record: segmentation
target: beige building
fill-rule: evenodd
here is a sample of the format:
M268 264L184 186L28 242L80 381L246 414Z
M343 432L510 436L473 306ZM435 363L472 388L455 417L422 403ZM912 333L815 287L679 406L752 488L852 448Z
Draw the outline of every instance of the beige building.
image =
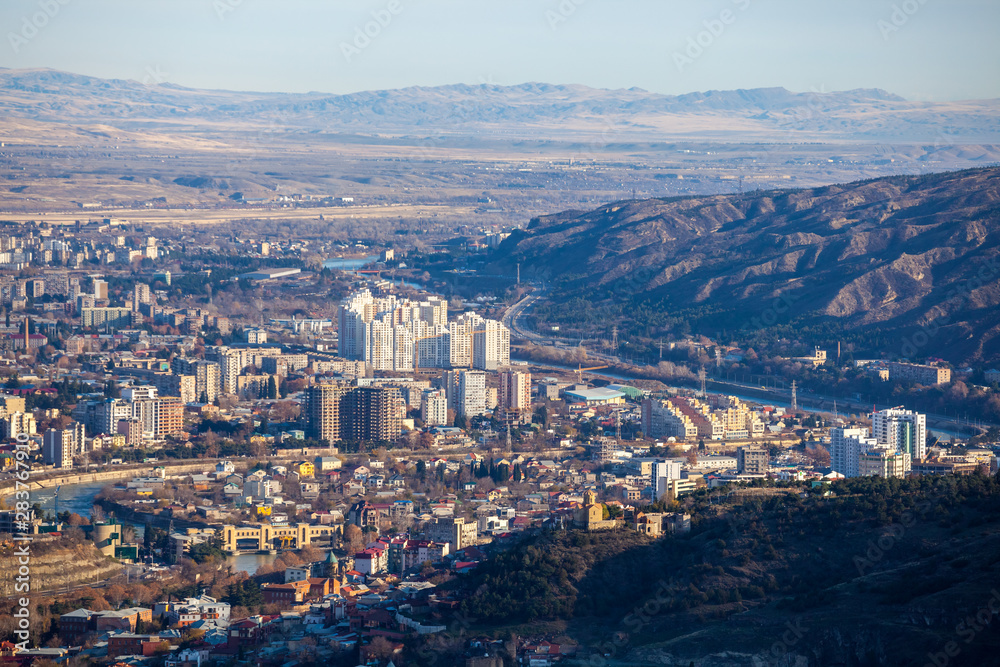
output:
M951 370L945 367L897 362L888 362L889 380L895 380L912 381L920 384L927 385L948 384L951 380Z
M328 539L332 536L341 532L342 525L316 525L301 523L286 525L274 525L268 524L239 526L225 525L222 529L222 548L226 551L235 553L283 548L297 549L311 544L313 540L320 538Z

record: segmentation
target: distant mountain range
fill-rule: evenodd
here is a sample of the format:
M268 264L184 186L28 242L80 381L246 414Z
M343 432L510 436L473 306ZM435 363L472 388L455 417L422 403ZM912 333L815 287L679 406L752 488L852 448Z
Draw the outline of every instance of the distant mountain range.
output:
M402 135L476 135L512 137L596 137L601 141L701 139L795 142L857 140L946 144L1000 142L1000 100L933 103L913 102L875 88L825 93L796 93L780 88L698 92L674 97L636 89L606 90L577 85L526 84L507 86L488 84L409 88L338 95L237 92L193 89L166 83L149 85L131 80L109 80L44 69L0 69L0 112L6 116L57 122L105 123L133 129L144 124L191 126L200 122L269 125L300 131Z
M808 329L817 337L845 337L891 355L1000 363L1000 167L916 177L893 177L805 190L757 192L751 194L617 202L588 212L571 211L536 219L502 243L494 262L504 272L520 262L521 274L552 283L548 316L552 321L607 329L613 317L632 333L654 337L683 320L696 334L766 330L792 337Z

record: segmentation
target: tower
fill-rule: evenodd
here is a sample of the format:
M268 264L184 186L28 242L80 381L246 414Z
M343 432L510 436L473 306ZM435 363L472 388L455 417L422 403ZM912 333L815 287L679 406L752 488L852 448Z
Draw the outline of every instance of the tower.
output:
M797 410L797 383L793 379L791 386L791 409L793 412Z
M699 371L698 375L700 382L700 396L703 397L707 395L706 386L706 372L704 366L702 366Z
M612 332L612 341L611 345L614 353L617 354L618 349L619 345L618 338L618 327L613 325Z

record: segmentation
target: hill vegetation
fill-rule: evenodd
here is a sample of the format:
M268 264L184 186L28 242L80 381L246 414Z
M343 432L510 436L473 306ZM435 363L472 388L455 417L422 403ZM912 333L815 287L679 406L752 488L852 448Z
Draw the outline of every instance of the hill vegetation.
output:
M844 480L826 488L756 488L728 495L729 491L702 491L683 500L694 518L691 534L652 540L629 531L593 533L562 531L530 536L461 581L466 598L459 614L476 630L501 636L555 628L598 654L613 654L625 664L793 664L796 655L815 665L920 665L953 640L961 649L950 665L987 665L1000 647L1000 623L967 625L987 605L1000 578L1000 481L980 474L966 477L870 478ZM733 662L697 662L728 653Z

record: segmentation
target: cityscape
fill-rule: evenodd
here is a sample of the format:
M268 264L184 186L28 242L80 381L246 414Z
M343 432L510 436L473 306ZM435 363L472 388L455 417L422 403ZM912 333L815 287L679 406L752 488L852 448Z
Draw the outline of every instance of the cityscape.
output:
M641 7L632 0L417 8L401 1L325 7L227 0L187 8L15 0L0 15L10 26L10 52L0 55L0 618L0 665L15 667L362 667L943 666L1000 664L1000 216L1000 93L988 65L974 65L977 81L951 80L923 61L930 34L949 47L948 62L996 62L997 47L986 31L998 9L966 0L849 9L868 28L781 0L781 17L744 0L709 6ZM129 27L126 65L104 43L117 23ZM101 44L77 64L74 20ZM800 90L814 73L837 84L800 93L772 86L779 78ZM320 73L317 48L338 57L336 77ZM172 64L177 79L153 66L128 74L143 57ZM858 59L840 59L853 38ZM594 60L600 39L615 48Z

